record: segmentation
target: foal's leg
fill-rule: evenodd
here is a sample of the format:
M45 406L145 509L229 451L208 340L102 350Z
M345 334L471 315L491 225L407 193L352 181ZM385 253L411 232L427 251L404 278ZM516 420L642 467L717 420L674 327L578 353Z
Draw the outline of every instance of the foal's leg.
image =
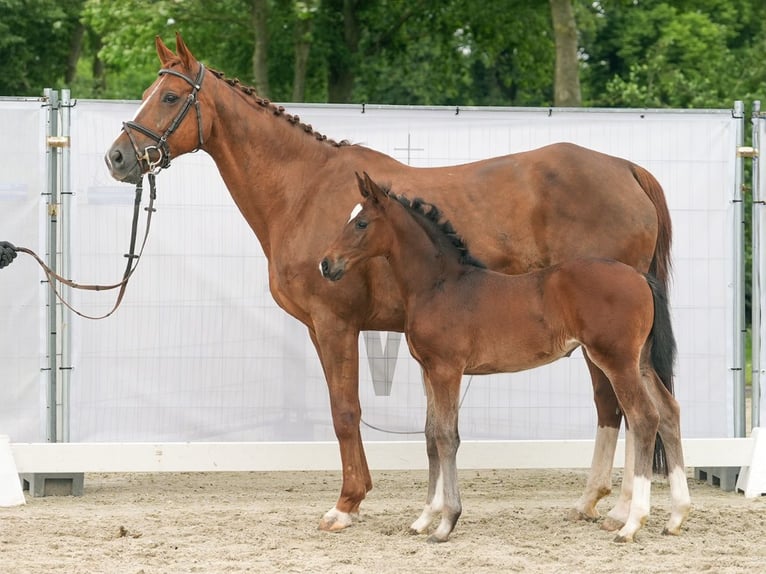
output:
M601 525L601 530L612 531L616 531L623 527L627 520L629 515L633 492L635 457L635 446L631 429L626 424L625 441L625 458L622 483L617 503L608 513Z
M443 367L429 373L426 379L432 395L433 413L431 429L426 431L432 433L440 463L440 472L433 499L438 501L440 489L442 493L442 517L437 529L428 537L428 542L446 542L462 511L457 475L456 456L460 441L458 430L458 400L462 371Z
M662 534L669 534L678 535L690 511L691 503L683 456L680 429L680 409L677 401L659 380L655 373L652 371L645 376L647 386L660 413L660 421L659 432L665 449L670 487L671 501L671 514Z
M430 387L430 382L426 380L427 375L424 370L423 374L427 397L427 407L425 431L426 445L429 467L429 480L426 504L419 518L413 522L409 529L411 534L423 534L430 525L434 517L442 511L444 498L443 483L435 433L434 422L433 391Z
M616 394L620 401L633 437L633 451L635 458L633 464L633 491L629 513L624 524L617 533L616 542L633 542L636 532L642 527L649 515L654 447L660 420L660 415L643 381L637 365L625 369L610 376Z
M610 494L611 490L611 476L618 435L622 418L622 414L611 384L605 374L592 362L583 347L583 352L591 375L598 420L598 424L591 467L584 492L575 504L575 508L570 511L569 518L573 520L596 520L599 516L596 505L600 499Z

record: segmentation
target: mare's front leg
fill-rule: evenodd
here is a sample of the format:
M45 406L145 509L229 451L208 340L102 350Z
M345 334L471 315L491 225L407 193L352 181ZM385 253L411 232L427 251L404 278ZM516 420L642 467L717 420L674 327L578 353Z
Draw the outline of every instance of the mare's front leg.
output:
M372 481L363 447L360 430L361 410L358 391L358 342L359 330L349 326L337 318L333 318L320 324L316 323L314 329L309 329L312 340L318 352L328 386L334 430L339 443L343 478L340 496L334 507L328 511L320 521L319 528L326 531L338 531L352 525L352 514L358 514L360 504L372 487Z

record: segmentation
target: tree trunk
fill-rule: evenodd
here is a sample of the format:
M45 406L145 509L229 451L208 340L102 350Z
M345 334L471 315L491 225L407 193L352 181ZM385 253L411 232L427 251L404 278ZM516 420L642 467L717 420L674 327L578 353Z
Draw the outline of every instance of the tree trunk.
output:
M341 46L345 49L340 53L336 52L329 66L329 74L328 97L329 101L335 103L347 103L351 101L355 80L356 62L361 32L357 13L361 0L343 0L343 36L344 42Z
M270 91L268 73L268 48L269 44L268 21L268 0L252 0L252 19L255 36L255 46L253 56L253 75L255 88L260 96L264 98L268 98Z
M576 107L581 105L581 94L579 76L579 63L577 51L577 31L572 4L572 0L550 0L556 51L554 91L554 105L564 107Z
M296 102L301 102L305 101L305 90L308 62L312 41L312 35L314 20L310 14L299 15L296 21L294 51L294 70L292 96L291 101Z
M71 85L76 77L77 67L81 52L85 33L85 27L82 23L78 23L73 31L70 42L65 75L65 85Z
M105 92L107 87L106 68L104 62L100 59L98 55L103 45L100 36L91 30L90 35L90 41L93 47L94 56L92 62L93 92L96 95L103 95Z

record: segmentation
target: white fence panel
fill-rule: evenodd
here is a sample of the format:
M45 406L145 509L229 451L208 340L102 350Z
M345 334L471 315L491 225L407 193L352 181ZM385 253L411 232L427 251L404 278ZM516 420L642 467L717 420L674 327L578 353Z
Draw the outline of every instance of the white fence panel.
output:
M23 255L0 274L0 433L13 436L15 440L45 441L45 395L46 371L45 321L46 287L41 282L43 277L35 263ZM0 238L45 253L45 244L43 231L46 182L45 110L39 100L0 99Z
M222 183L210 158L201 153L179 158L158 177L158 207L146 253L118 313L104 322L73 320L74 370L71 381L71 441L325 441L334 439L326 387L319 363L304 327L275 306L268 291L265 258ZM365 107L351 106L292 106L288 109L330 137L364 144L417 166L453 164L532 148L562 139L627 158L648 168L664 186L674 224L674 279L671 296L679 353L676 388L683 410L684 437L727 437L732 435L732 226L730 205L734 178L735 123L730 112L555 111L541 110ZM548 367L514 375L466 378L460 425L463 439L592 439L596 422L587 370L579 353ZM80 101L72 111L73 277L80 282L112 282L121 276L127 246L133 188L112 181L103 164L103 155L124 121L132 117L138 104ZM389 432L364 427L365 438L377 440L417 439L424 420L425 404L419 370L398 334L372 333L360 338L361 398L365 422ZM107 293L78 294L74 302L90 313L107 312L113 300ZM15 441L31 439L10 433Z

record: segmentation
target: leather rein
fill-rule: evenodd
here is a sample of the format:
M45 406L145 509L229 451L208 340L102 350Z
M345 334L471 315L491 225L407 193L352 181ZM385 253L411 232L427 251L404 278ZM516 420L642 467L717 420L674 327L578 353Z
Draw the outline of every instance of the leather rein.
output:
M197 95L201 88L205 70L202 62L195 80L173 69L161 69L159 75L169 74L183 79L193 87L186 99L184 105L162 136L133 121L123 122L123 129L128 137L135 152L139 167L145 162L150 186L150 195L144 233L138 254L136 254L137 230L143 190L143 179L136 185L129 251L125 256L128 260L121 282L109 285L80 284L63 277L51 269L33 250L23 247L15 247L16 251L31 255L41 267L45 273L56 297L70 310L80 317L97 320L107 318L115 312L122 302L129 280L135 271L142 255L148 238L156 196L155 176L162 169L169 167L171 158L167 142L168 138L174 133L188 113L193 104L196 110L199 144L197 150L204 144L201 110ZM119 289L116 301L111 310L104 315L96 316L87 315L75 309L61 295L56 287L56 281L71 288L83 290L100 291ZM158 145L145 147L142 153L139 148L130 130L136 130L154 140ZM151 151L158 153L157 159L152 160Z

